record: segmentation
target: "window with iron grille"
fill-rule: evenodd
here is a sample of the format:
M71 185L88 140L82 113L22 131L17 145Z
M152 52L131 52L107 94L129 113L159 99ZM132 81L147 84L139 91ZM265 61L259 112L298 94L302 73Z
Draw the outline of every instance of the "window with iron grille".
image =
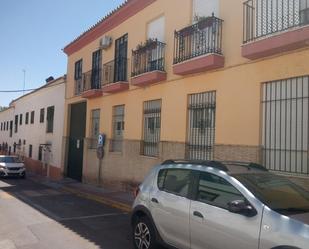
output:
M216 91L211 91L207 92L189 95L188 110L188 128L187 137L186 154L186 158L196 160L213 160L213 153L215 138L215 126L216 104Z
M83 90L82 81L82 59L76 62L75 63L74 79L75 81L75 93L76 95L80 94Z
M263 84L262 109L263 113L262 138L262 157L264 165L270 170L303 174L309 174L308 161L308 140L309 130L308 116L309 76L305 76L269 82Z
M29 158L32 158L32 151L33 147L30 143L29 148Z
M111 144L110 151L117 152L122 152L123 140L123 135L125 123L124 122L124 114L125 106L123 105L119 105L121 106L114 106L113 109L113 139L111 140Z
M47 107L47 120L46 131L47 133L51 133L53 132L54 122L54 108L55 110L54 106L49 106L51 107Z
M19 124L22 125L23 119L23 114L20 114L20 118L19 116L20 120L19 118Z
M30 123L33 124L34 124L34 118L35 112L33 111L31 112Z
M14 129L14 132L17 133L18 131L18 115L15 115Z
M157 157L159 154L160 133L161 125L161 100L151 100L153 101L148 101L144 102L143 121L144 128L143 129L143 139L141 145L141 154L146 156L150 156Z
M40 110L40 123L44 123L45 110L46 109L42 108Z
M100 109L96 109L91 111L91 126L90 137L91 135L90 142L90 149L94 149L97 147L97 143L100 130Z
M38 155L38 160L41 161L42 161L42 157L43 147L42 145L39 146Z
M10 124L10 137L12 137L13 131L13 122L11 119Z
M26 126L29 122L29 112L27 112L26 114L25 121Z

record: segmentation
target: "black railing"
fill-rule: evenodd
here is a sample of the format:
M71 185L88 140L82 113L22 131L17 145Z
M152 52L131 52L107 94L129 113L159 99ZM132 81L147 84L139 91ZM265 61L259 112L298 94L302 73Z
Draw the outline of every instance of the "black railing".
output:
M243 17L244 18L243 23L244 23L243 30L243 42L246 43L267 36L296 27L304 25L309 24L309 0L249 0L244 2Z
M83 79L83 91L86 91L94 89L99 89L101 88L102 70L100 69L95 69L97 70L92 70L85 73L84 72Z
M84 90L84 86L83 77L82 77L78 79L75 79L75 95L80 95Z
M165 44L156 40L149 40L144 43L146 44L139 45L137 49L132 51L132 71L131 76L134 77L139 75L145 73L158 70L159 71L164 71L164 66L165 60L164 62L165 54Z
M121 58L109 62L103 65L103 74L102 85L105 85L113 83L122 81L126 82L128 78L127 71L128 59L126 58Z
M197 23L191 26L185 28L179 31L175 31L174 48L174 64L176 64L193 58L199 56L211 53L222 54L222 26L223 20L222 20L214 16L204 18Z

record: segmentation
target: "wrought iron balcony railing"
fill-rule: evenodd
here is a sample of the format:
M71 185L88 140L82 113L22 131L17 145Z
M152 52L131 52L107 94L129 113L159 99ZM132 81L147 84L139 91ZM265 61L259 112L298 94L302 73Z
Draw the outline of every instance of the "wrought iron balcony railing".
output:
M80 95L84 90L84 86L83 77L82 77L78 79L75 79L75 95Z
M165 57L165 44L156 40L148 40L143 44L138 46L137 49L132 51L132 69L131 76L134 77L144 73L150 72L158 70L159 71L164 71Z
M301 26L309 24L309 0L249 0L243 3L243 19L244 24L243 29L243 42L246 43L261 38L272 35L278 32L284 31L292 28Z
M92 69L92 70L87 72L83 74L83 83L84 81L83 88L84 86L83 91L86 91L96 89L100 89L101 87L102 71L99 67L99 69Z
M128 81L128 69L127 71L128 59L126 58L120 58L115 60L114 60L107 63L103 65L103 75L102 84L103 86L109 84L119 82L124 82Z
M175 31L174 46L174 64L175 64L203 55L211 53L222 54L222 26L223 20L219 19L213 15L212 16L204 18L197 23L191 26L185 28L179 31Z

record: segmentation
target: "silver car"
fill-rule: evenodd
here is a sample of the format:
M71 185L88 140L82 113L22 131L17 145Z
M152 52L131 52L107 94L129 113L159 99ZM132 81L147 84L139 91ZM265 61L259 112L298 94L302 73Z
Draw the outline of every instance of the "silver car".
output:
M292 182L288 178L271 173L259 164L235 162L169 160L153 168L137 191L132 213L132 235L135 249L154 249L159 245L163 245L169 248L190 249L309 249L309 192Z
M26 176L26 172L24 163L16 156L0 155L0 176L8 177L9 176L17 176L23 178L27 177Z

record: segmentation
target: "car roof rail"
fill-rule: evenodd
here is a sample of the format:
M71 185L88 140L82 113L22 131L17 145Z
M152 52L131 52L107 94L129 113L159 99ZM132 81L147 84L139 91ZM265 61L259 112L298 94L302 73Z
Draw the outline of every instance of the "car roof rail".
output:
M160 165L178 164L189 164L205 166L215 168L222 171L227 172L229 171L227 167L223 163L219 161L209 160L192 160L178 159L172 160L174 159L170 159L165 161Z
M264 171L269 171L268 169L261 165L257 163L249 162L233 161L224 161L221 163L229 165L228 164L235 166L246 167L248 170L253 169Z

